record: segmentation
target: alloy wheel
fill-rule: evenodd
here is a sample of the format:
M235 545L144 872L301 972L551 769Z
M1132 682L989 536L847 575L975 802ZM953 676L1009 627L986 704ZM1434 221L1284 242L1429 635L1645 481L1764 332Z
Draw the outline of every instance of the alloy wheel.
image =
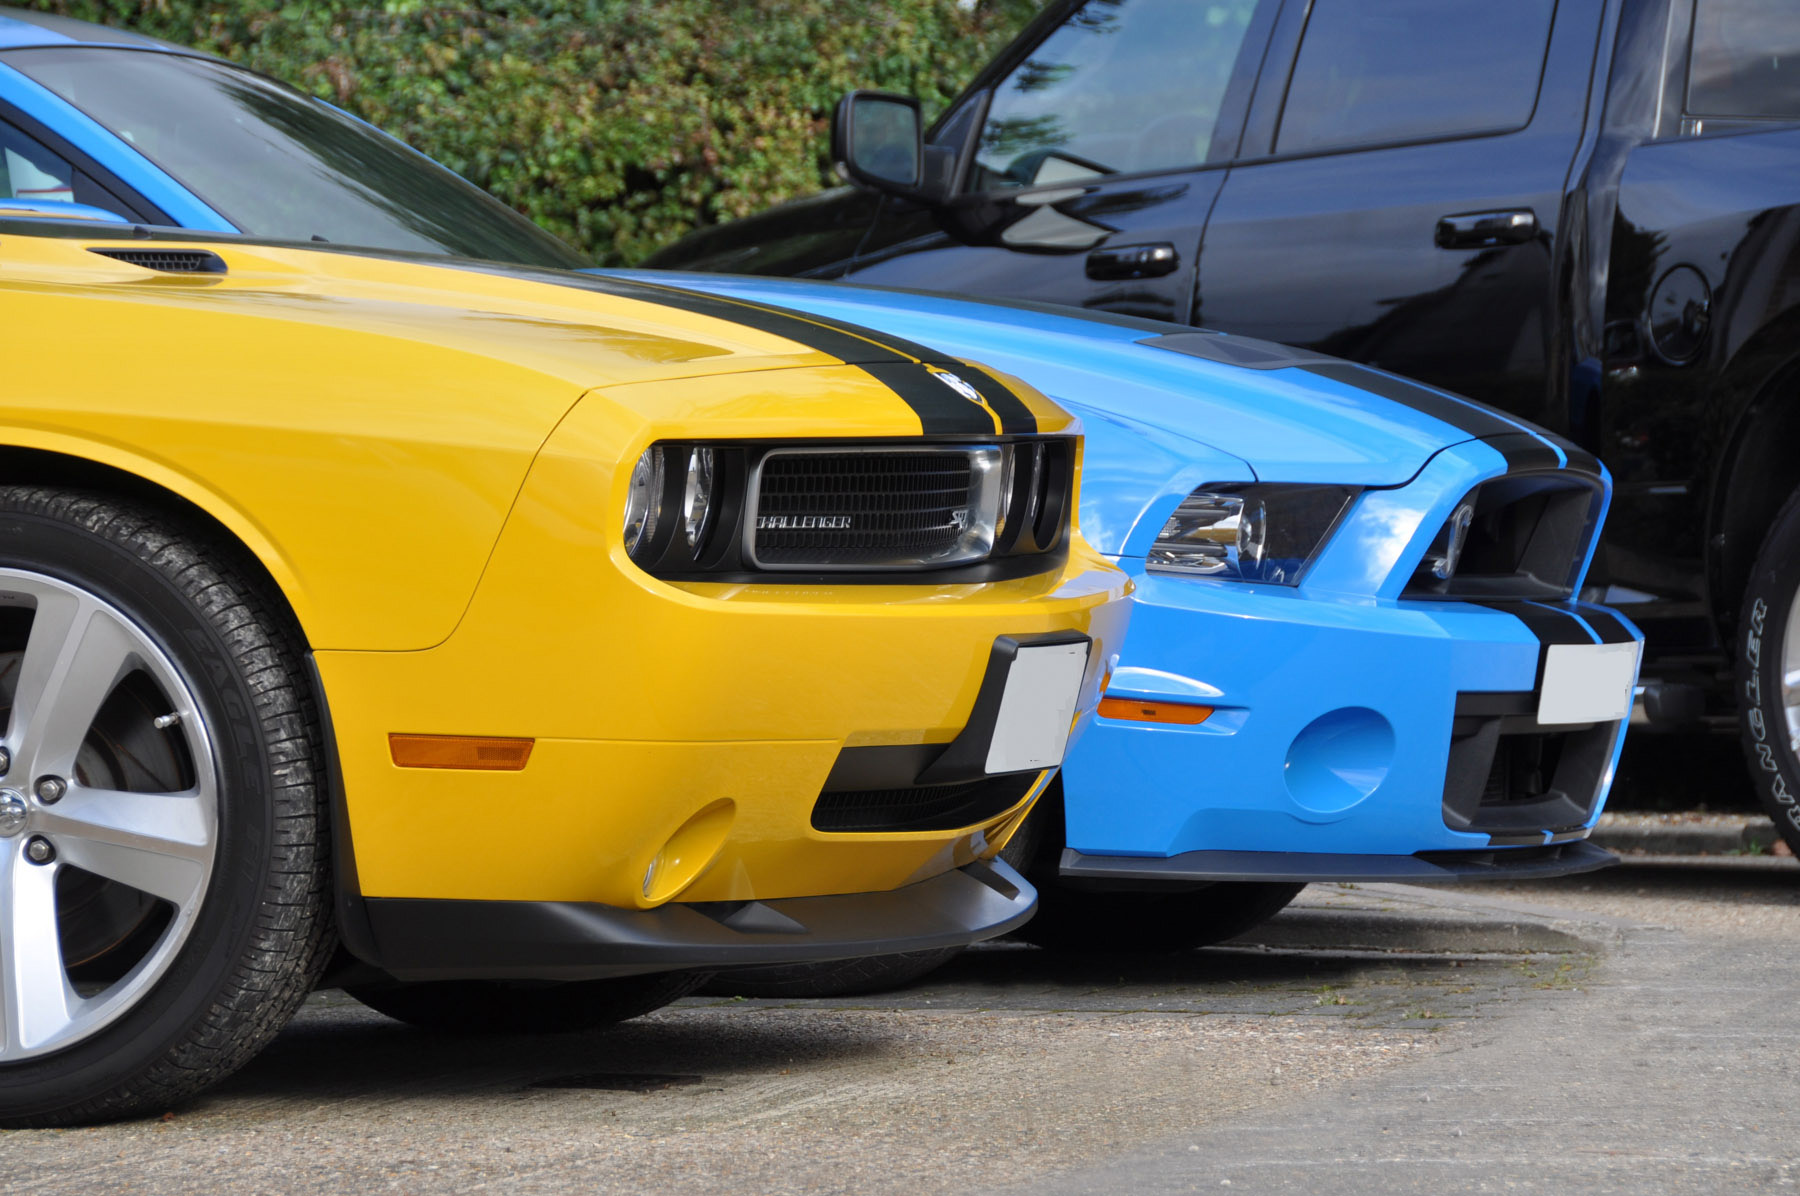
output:
M211 877L219 835L218 776L203 713L182 675L140 625L94 593L43 574L0 568L0 700L9 706L0 781L0 1064L55 1052L94 1034L132 1008L170 968L194 926Z

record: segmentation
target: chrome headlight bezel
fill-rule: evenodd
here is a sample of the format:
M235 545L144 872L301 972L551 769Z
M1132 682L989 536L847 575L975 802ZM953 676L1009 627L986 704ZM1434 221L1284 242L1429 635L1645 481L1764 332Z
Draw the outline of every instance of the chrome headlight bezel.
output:
M707 446L696 446L690 450L683 487L682 510L682 529L690 553L697 554L704 545L713 509L717 472L715 464L715 450Z
M1360 488L1327 484L1250 483L1202 485L1183 499L1166 522L1147 554L1146 569L1150 572L1297 586L1360 492Z
M622 524L623 541L627 554L635 557L654 539L664 500L664 477L663 454L657 446L651 446L642 453L634 465L628 481Z

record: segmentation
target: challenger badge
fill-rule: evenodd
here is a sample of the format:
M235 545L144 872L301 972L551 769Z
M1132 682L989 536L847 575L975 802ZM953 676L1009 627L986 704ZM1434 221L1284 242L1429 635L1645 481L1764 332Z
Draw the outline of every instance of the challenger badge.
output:
M757 515L756 526L758 530L810 530L814 529L847 530L852 527L852 515Z

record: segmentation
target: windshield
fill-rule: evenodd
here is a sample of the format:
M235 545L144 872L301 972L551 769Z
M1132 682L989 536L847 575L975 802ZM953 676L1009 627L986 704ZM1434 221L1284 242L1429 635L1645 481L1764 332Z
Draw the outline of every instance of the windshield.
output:
M46 87L122 138L245 234L283 241L323 240L334 244L399 251L434 253L555 268L581 268L591 264L526 218L394 139L322 102L252 74L209 59L113 48L44 48L7 52L0 60Z

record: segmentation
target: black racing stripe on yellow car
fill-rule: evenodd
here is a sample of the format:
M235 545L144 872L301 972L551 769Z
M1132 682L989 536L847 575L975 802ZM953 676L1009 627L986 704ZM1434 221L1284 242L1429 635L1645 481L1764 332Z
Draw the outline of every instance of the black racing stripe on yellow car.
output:
M926 434L992 436L998 429L996 416L985 406L962 396L925 364L914 362L897 363L866 363L859 366L903 399L918 414Z
M826 317L734 298L710 295L638 280L605 280L619 286L625 295L732 322L805 345L873 375L913 409L926 435L988 435L996 431L996 419L983 406L970 402L933 374L929 364L944 359L944 355L905 339ZM1027 431L1036 432L1036 420L1031 418ZM1020 402L1008 390L1007 397L1016 405ZM970 382L987 398L979 383Z
M1521 425L1480 404L1358 364L1332 361L1298 366L1301 370L1351 387L1369 391L1463 431L1474 439L1529 432Z
M703 293L668 284L482 263L457 263L458 267L564 286L570 286L619 298L654 304L750 328L794 342L875 376L916 414L925 435L993 435L997 423L985 408L961 397L945 383L933 377L923 363L929 360L948 360L947 356L899 337L833 319L746 300Z
M1023 398L1019 395L1001 378L974 362L964 362L959 365L958 374L978 391L999 420L1001 432L1009 434L1034 434L1040 429L1035 414Z

